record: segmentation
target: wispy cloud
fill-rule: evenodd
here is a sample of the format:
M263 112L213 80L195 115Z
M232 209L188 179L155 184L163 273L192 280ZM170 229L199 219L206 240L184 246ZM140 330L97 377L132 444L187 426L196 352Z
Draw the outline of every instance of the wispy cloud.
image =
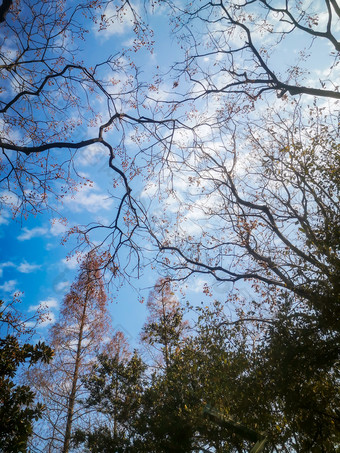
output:
M48 312L44 314L42 318L38 323L35 321L29 321L25 322L25 326L28 328L46 327L51 325L55 323L56 319L56 317L54 313L52 312Z
M0 278L3 274L3 269L6 268L14 268L18 271L22 273L30 273L35 271L41 268L41 265L28 263L25 259L18 265L10 261L0 263Z
M194 278L190 283L187 288L187 291L190 291L194 293L199 293L203 294L203 290L205 285L207 285L207 281L206 279L198 278Z
M51 218L51 223L50 232L52 236L58 236L63 234L67 231L68 227L65 222L66 221L57 218L53 218L52 220Z
M55 323L56 319L55 313L50 309L58 309L59 305L57 299L53 297L50 297L45 300L40 301L38 305L30 305L28 309L29 312L39 312L41 317L40 316L39 327L45 327Z
M33 312L31 311L43 310L47 310L53 308L58 308L59 304L56 298L50 297L45 300L40 301L39 304L35 305L30 305L28 311Z
M3 269L7 267L16 267L16 265L12 262L8 261L6 262L0 263L0 277L2 277L3 273Z
M107 39L115 35L122 35L127 32L132 30L134 26L134 17L130 7L128 6L122 8L118 14L116 8L111 4L105 9L105 16L107 20L109 25L101 30L99 36L102 38ZM95 26L93 29L97 31ZM136 7L134 4L134 10ZM98 36L97 32L95 36Z
M40 322L39 327L45 327L54 324L56 320L55 314L52 312L48 312L44 317L42 322Z
M33 264L28 263L25 259L17 268L18 271L22 273L30 273L35 271L41 268L41 265Z
M19 197L15 194L9 191L2 191L0 194L0 200L6 205L12 208L19 208Z
M17 283L17 281L15 280L10 280L1 285L0 286L0 291L7 292L5 293L9 293L13 291L14 291L15 287Z
M44 237L51 236L58 236L65 233L67 231L68 227L63 219L53 218L51 220L51 224L50 228L43 226L37 227L30 229L26 227L22 228L21 232L17 238L20 241L24 241L32 239L32 238L44 236Z
M10 219L10 215L9 211L2 209L0 213L0 225L7 225L9 223Z
M57 284L56 284L54 288L56 292L62 292L66 290L70 286L70 282L68 281L62 281Z
M80 212L86 210L92 213L98 212L104 210L108 210L111 208L113 201L107 194L98 191L98 189L94 187L89 187L87 186L82 189L73 196L68 196L64 198L64 204L68 206L68 208L76 212Z
M48 232L47 228L43 227L37 227L30 229L29 229L25 227L22 229L22 233L16 238L20 241L23 241L32 239L33 237L37 237L42 236L47 234Z
M75 254L62 260L62 262L68 269L73 270L78 268L80 263L81 263L85 255L84 253L79 252Z
M31 321L27 322L26 325L28 327L46 327L52 324L54 324L56 320L56 316L54 312L49 309L51 308L53 309L58 308L58 303L54 298L50 298L45 301L41 301L38 305L31 305L28 310L30 312L35 312L39 311L39 321L38 323Z
M77 164L84 166L89 166L93 167L95 165L107 165L108 157L108 152L106 148L99 144L95 144L86 148L80 152L77 156Z

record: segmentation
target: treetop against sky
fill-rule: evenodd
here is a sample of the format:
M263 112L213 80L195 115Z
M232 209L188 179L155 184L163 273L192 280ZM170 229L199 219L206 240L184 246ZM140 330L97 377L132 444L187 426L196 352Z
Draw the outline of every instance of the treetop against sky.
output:
M113 272L139 277L135 284L137 291L122 287L117 298L125 303L113 308L113 317L133 336L142 324L143 306L136 303L140 288L151 288L158 273L145 265L161 262L166 271L186 269L185 277L200 270L196 280L188 280L188 297L194 300L205 297L201 292L217 275L205 266L219 266L232 271L240 265L240 256L229 247L241 230L226 233L225 222L232 215L222 207L229 199L222 187L228 187L234 197L231 181L239 181L243 191L239 196L259 190L255 179L247 181L251 153L264 151L258 137L269 142L279 134L282 140L295 140L279 123L313 129L313 113L316 122L328 114L328 136L337 141L330 129L338 108L339 9L335 1L297 2L259 2L153 2L96 1L90 2L14 1L0 24L1 84L0 101L2 154L1 159L0 214L2 259L0 265L2 297L7 298L17 291L22 291L23 308L29 312L44 302L51 314L44 325L53 322L61 299L70 285L82 254L90 243L107 254L107 268ZM217 288L217 297L225 298L232 285L227 282ZM157 249L184 252L171 256L156 255ZM311 132L300 140L308 147L315 138ZM274 238L257 225L258 238ZM286 264L300 257L292 248ZM321 260L306 271L306 279L321 264ZM67 242L59 243L70 229L74 233ZM248 263L242 262L240 270L249 272ZM201 243L210 261L203 261ZM286 285L294 277L287 270ZM273 279L262 269L262 279ZM234 180L228 179L232 169ZM294 195L303 198L306 192Z

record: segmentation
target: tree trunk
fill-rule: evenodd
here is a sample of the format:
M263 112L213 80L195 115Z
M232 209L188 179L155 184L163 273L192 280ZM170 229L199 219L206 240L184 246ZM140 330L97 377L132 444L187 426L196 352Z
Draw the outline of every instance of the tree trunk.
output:
M64 443L62 453L68 453L71 436L71 430L73 418L75 401L79 370L81 349L83 336L83 332L86 316L87 300L88 296L86 293L86 296L80 325L76 355L74 371L72 381L72 385L71 392L69 397L67 417L66 427L65 432Z

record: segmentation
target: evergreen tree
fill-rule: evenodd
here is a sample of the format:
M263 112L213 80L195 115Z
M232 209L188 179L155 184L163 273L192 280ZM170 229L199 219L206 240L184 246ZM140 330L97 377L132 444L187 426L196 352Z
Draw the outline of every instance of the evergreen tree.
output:
M128 352L127 342L122 332L117 332L104 353L98 356L98 360L84 380L84 384L89 394L86 403L87 407L96 411L97 415L96 421L89 430L78 430L75 437L76 442L88 451L101 453L118 452L116 453L131 452L137 453L145 451L141 437L136 429L136 423L140 408L142 394L147 384L145 380L145 371L146 367L136 351L132 354Z
M30 366L38 362L47 363L51 360L53 353L52 349L43 342L39 342L34 345L25 341L20 341L21 336L28 333L28 329L24 327L24 323L20 316L17 316L12 306L5 305L3 301L0 301L0 329L2 338L0 338L0 451L9 453L26 452L28 439L32 431L33 420L40 418L44 407L41 403L34 404L34 393L29 385L19 385L16 378L19 367L27 364ZM2 334L6 331L7 335Z

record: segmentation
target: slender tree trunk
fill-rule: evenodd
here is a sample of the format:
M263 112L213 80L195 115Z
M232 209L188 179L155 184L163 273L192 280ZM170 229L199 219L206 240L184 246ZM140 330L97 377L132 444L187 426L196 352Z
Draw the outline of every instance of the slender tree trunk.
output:
M163 317L164 333L164 340L165 354L165 358L166 370L170 369L169 368L169 348L168 335L168 331L166 315L166 311L164 301L165 296L164 295L164 291L162 288L162 313Z
M116 371L115 388L115 397L114 414L114 426L113 430L114 434L114 439L116 442L117 436L117 415L117 409L116 404L118 397L118 378L117 373Z
M72 381L72 385L71 392L69 397L68 406L67 419L65 432L64 443L62 453L68 453L71 436L71 430L73 418L76 393L79 372L81 349L82 345L83 333L85 322L86 317L87 301L88 296L86 293L86 296L80 325L75 363L74 371Z

